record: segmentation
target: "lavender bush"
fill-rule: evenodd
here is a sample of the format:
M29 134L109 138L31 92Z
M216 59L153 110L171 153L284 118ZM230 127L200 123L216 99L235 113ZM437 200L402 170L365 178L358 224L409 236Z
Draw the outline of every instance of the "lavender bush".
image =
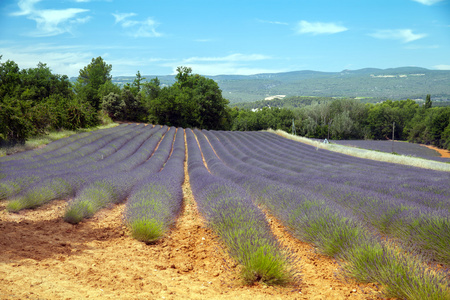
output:
M214 146L215 152L207 151L208 144L197 134L202 147L203 155L208 162L208 166L213 173L221 175L247 188L257 201L263 204L292 231L294 235L301 239L312 243L324 253L338 257L344 260L345 270L349 275L365 280L383 283L387 295L410 299L445 299L448 294L448 287L441 282L445 276L440 272L429 270L424 262L418 257L406 256L370 233L368 229L347 210L323 194L318 194L310 190L299 189L294 186L268 179L277 177L266 176L267 170L260 170L252 164L247 164L249 177L239 172L234 172L227 167L222 165L224 161L235 169L243 170L242 162L226 150L225 146L213 135L208 132L203 131L208 137L209 143ZM386 275L398 273L402 275L394 279ZM221 160L211 158L213 152L220 156ZM363 273L371 275L367 277L358 277ZM371 263L367 263L367 257L372 257ZM352 269L355 273L347 272Z
M155 133L156 140L152 139L154 147L161 137L153 128L149 128L149 130L138 135L117 152L110 156L104 161L109 161L109 168L98 169L98 164L105 166L101 162L97 164L87 165L77 170L76 168L71 171L46 178L41 177L41 181L29 187L13 197L7 207L11 211L16 211L20 209L36 207L54 199L66 199L74 195L75 192L87 183L91 183L97 178L102 178L111 174L116 174L117 172L129 170L147 158L139 156L141 160L133 163L131 161L140 153L136 151L142 146L142 142L146 140ZM160 131L165 131L167 128L161 128ZM142 151L148 152L148 148ZM61 186L61 182L65 183ZM128 157L129 159L124 162Z
M242 276L245 282L263 281L269 284L281 284L291 280L292 275L288 267L289 259L283 251L271 231L263 213L256 207L245 190L230 181L211 175L203 164L201 153L192 130L186 129L186 136L188 148L188 169L192 190L200 211L210 225L221 238L226 245L229 252L243 267Z
M14 195L36 182L52 176L61 175L68 173L68 170L75 171L76 166L86 167L116 152L118 148L139 134L139 130L135 132L131 131L127 131L120 133L122 134L133 133L126 136L119 136L110 143L104 146L94 153L81 159L74 158L74 160L57 164L50 164L51 167L42 167L38 169L34 168L30 170L26 170L15 172L10 172L7 176L0 180L0 199L4 199ZM97 146L94 141L86 147L96 148ZM58 170L52 170L51 168L55 169L55 165ZM44 164L41 160L41 164Z
M165 165L163 170L140 181L133 189L126 204L124 215L125 222L130 229L133 237L143 242L150 243L160 239L167 232L169 228L175 221L181 210L183 194L181 189L184 178L184 164L185 156L184 129L178 128L171 155Z
M73 223L77 223L85 218L89 218L100 209L110 204L120 202L126 199L136 183L153 173L158 172L167 158L172 145L175 128L170 129L165 135L154 155L149 158L160 139L163 132L167 130L167 127L163 127L149 139L131 156L126 159L99 172L95 172L95 177L91 176L89 181L77 189L75 198L68 205L64 218L68 222ZM163 155L163 160L157 158Z
M29 162L40 159L47 158L60 155L65 151L72 148L77 146L80 147L84 144L91 142L98 138L102 136L118 130L122 129L128 124L123 124L117 126L105 129L101 129L93 131L84 132L72 135L68 137L57 140L50 143L44 147L39 149L34 149L25 151L11 155L0 157L0 165L4 166L8 166L16 164L20 160L22 164L25 161Z
M126 126L123 126L102 130L91 135L83 139L78 140L63 147L47 153L24 160L14 160L0 164L2 173L7 172L9 173L17 171L22 171L39 168L43 166L46 166L73 159L74 158L83 156L94 152L105 145L109 142L125 134L132 133L137 129L145 127L142 125L130 125Z

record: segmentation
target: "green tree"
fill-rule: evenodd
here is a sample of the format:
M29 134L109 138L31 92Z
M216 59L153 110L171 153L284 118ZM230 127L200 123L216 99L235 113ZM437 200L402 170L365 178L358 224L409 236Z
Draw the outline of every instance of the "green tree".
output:
M123 120L125 115L126 105L125 103L118 94L112 92L108 95L103 97L102 102L102 109L108 114L111 119L116 120Z
M42 102L51 95L58 95L66 98L72 96L72 87L70 81L66 75L61 76L56 74L53 74L48 66L44 63L39 62L36 68L23 69L20 73L20 90L21 94L17 96L24 100L30 100L35 103Z
M14 98L10 98L9 95L5 95L1 100L0 107L0 138L5 140L10 144L21 144L25 143L26 139L33 134L33 125L27 113L31 107L30 103L18 100Z
M98 94L99 98L101 99L111 93L120 94L121 92L121 87L116 84L115 84L111 81L107 81L99 87Z
M0 99L3 99L6 95L13 96L17 96L17 94L20 90L20 86L21 82L20 77L20 69L18 65L13 61L9 60L4 63L0 63Z
M75 90L78 96L83 100L90 104L94 109L98 110L101 105L101 99L99 93L100 87L106 83L106 82L111 81L112 77L110 73L112 69L111 65L106 64L100 56L92 59L91 63L86 66L82 69L80 69L79 74L77 81L75 85Z
M125 103L125 107L124 116L126 120L131 121L136 121L141 122L145 121L145 119L147 112L142 102L142 98L141 94L134 94L131 89L127 88L123 88L121 93L121 97Z
M148 95L146 101L146 106L149 110L149 122L174 126L203 128L204 129L223 129L229 126L230 118L229 119L228 101L222 97L222 93L215 81L196 74L191 74L191 68L185 67L177 67L176 81L172 86L159 89L159 79L144 86L144 94Z
M431 95L429 94L427 94L425 103L424 104L424 108L427 109L432 107Z
M153 78L149 81L142 84L142 88L141 93L144 99L149 100L149 101L157 98L161 89L160 84L160 80L156 77L157 78Z
M441 134L442 145L444 149L450 150L450 122Z

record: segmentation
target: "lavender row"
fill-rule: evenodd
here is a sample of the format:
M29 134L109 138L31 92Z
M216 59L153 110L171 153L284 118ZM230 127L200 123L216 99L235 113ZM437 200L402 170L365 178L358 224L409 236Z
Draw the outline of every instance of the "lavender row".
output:
M444 274L429 270L420 258L403 254L369 233L367 229L345 209L329 199L297 188L258 176L257 168L252 168L253 174L248 176L234 170L224 164L224 162L236 162L234 157L225 149L215 137L208 132L203 131L208 138L208 142L199 132L197 135L206 161L211 172L229 179L245 188L251 193L255 200L264 205L300 239L312 243L324 253L341 259L344 272L350 276L365 281L382 283L387 295L407 299L446 299L448 292L448 287L442 282ZM210 146L214 146L214 152Z
M30 174L47 174L51 176L68 173L67 169L72 171L70 172L80 172L84 169L90 170L115 163L119 159L129 156L141 143L159 129L159 127L150 128L142 127L115 138L100 148L97 147L104 145L105 141L98 141L102 144L89 145L86 147L98 148L90 154L79 157L75 152L73 155L73 159L72 159L50 164L46 164L35 170L26 170L14 173L13 177L18 178Z
M445 245L450 243L448 199L441 195L430 194L429 197L441 200L445 208L427 206L400 198L395 198L389 195L348 185L338 184L328 180L326 176L312 176L306 173L300 173L296 176L290 176L283 173L284 169L279 170L273 165L267 166L252 157L246 157L244 153L251 153L251 149L243 148L241 153L234 145L224 144L223 147L229 150L232 155L227 161L229 165L245 174L257 174L262 177L297 187L312 194L325 196L341 205L350 209L361 219L370 224L381 232L401 239L420 251L429 255L431 259L446 264L450 263L449 249ZM406 230L409 234L405 235ZM221 134L215 133L216 136Z
M89 131L81 133L72 135L68 137L53 141L42 148L29 150L18 153L17 154L0 157L0 163L6 166L6 165L15 164L11 161L20 160L28 160L30 161L36 157L56 150L60 148L64 147L78 140L79 141L86 137L95 133L95 131Z
M49 177L25 189L15 196L13 198L8 205L9 211L16 211L25 208L38 206L49 201L56 199L66 199L73 196L75 192L84 186L85 184L90 183L97 178L102 178L122 172L129 171L144 163L152 153L160 139L162 134L167 130L167 126L156 131L151 127L144 136L140 135L132 142L127 143L122 149L109 157L109 165L102 165L103 169L99 169L97 164L92 164L89 169L86 167L79 170L75 169L64 174L60 174Z
M320 154L318 155L323 156L322 161L318 158L313 160L328 163L331 157L340 165L348 166L353 171L355 169L363 174L374 177L374 174L378 174L383 175L376 179L385 179L386 182L393 179L398 180L402 180L405 182L412 182L420 188L425 188L430 181L434 187L439 183L443 187L448 187L448 181L449 177L444 176L442 172L423 169L395 164L381 162L367 159L363 159L341 154L335 152L324 150L311 151L315 148L298 142L283 138L277 135L268 133L258 133L259 136L272 140L275 144L283 146L283 150L289 148L295 156L295 152L299 147L309 149L309 153L308 160L311 160L309 156ZM418 169L423 176L417 176Z
M417 181L417 168L404 168L400 167L395 171L400 175L393 178L382 179L385 174L377 171L376 169L368 169L367 172L361 172L359 165L353 164L353 168L345 168L345 163L337 170L332 170L321 168L321 166L317 166L312 170L302 167L297 162L280 155L274 146L267 143L261 144L255 139L240 139L228 136L229 138L233 138L233 143L244 155L247 153L259 152L261 155L255 154L251 156L255 160L262 161L270 165L278 166L279 172L284 173L291 171L296 172L299 178L305 178L304 184L310 186L310 181L317 182L321 182L325 181L332 183L341 184L346 186L351 185L358 187L365 190L370 190L389 195L392 197L405 199L433 208L450 210L450 190L448 184L450 178L450 174L437 171L424 171L428 176L424 179ZM368 173L377 179L374 181L360 180L360 178L368 178ZM407 174L412 169L416 172L412 174ZM262 151L263 147L267 148L266 152ZM303 160L311 160L305 157ZM381 163L381 165L386 165L386 163Z
M250 197L242 188L228 180L210 174L204 165L201 153L194 134L190 129L186 129L186 137L188 149L188 169L192 191L197 203L200 212L207 222L220 237L225 244L231 256L243 266L242 277L246 282L261 281L268 283L282 283L290 280L292 275L288 268L288 259L280 249L280 245L272 233L263 213L259 208L255 206Z
M305 178L305 182L306 186L311 186L310 181L322 184L325 180L327 183L340 184L344 186L354 186L364 190L370 190L396 198L399 198L432 208L438 209L447 209L450 213L450 190L448 182L450 181L450 174L438 171L422 170L410 167L403 168L400 166L395 167L397 174L392 175L392 178L385 178L385 172L379 172L375 169L368 169L368 173L360 171L360 166L355 164L350 168L346 168L343 162L342 167L343 171L324 169L318 166L311 170L307 169L298 172L299 178ZM259 156L253 154L253 157L280 168L280 172L286 172L285 170L295 170L298 166L295 161L288 160L280 154L274 157L270 155L277 150L273 147L268 149L266 153ZM249 139L244 146L240 145L240 150L244 153L248 153L256 148L268 148L267 143L262 145L257 143L254 139ZM379 163L384 166L387 165L384 169L393 167L385 163ZM360 180L370 177L376 180ZM419 171L425 176L416 176Z
M445 158L440 155L436 150L430 149L425 146L418 144L399 141L394 142L386 140L330 140L331 143L339 144L340 145L349 146L372 150L390 153L394 152L402 155L415 157L419 157L427 159L435 160L443 162L450 162L450 158Z
M28 164L42 160L46 160L66 154L76 150L85 145L93 142L107 135L124 130L127 128L129 129L137 125L120 125L115 127L83 133L76 134L66 138L61 139L51 143L43 148L19 153L6 157L4 162L0 162L1 169L17 166L17 167L24 166ZM50 151L46 151L47 147L49 147ZM31 155L36 152L38 155ZM55 144L55 146L51 145Z
M51 156L45 155L39 159L30 162L26 161L19 161L10 166L2 168L2 172L13 173L19 171L23 172L39 168L46 167L59 163L73 160L91 154L116 139L127 134L135 134L136 129L145 127L142 125L133 125L131 126L127 126L109 133L101 136L89 142L78 147L80 144L76 142L76 146L72 145L64 148L64 152L60 153L56 156Z
M25 151L8 156L0 157L0 165L4 166L4 167L16 164L28 163L33 161L60 155L66 151L71 151L70 149L82 147L82 145L99 138L103 135L113 132L127 126L125 123L114 127L92 131L84 132L71 135L71 136L54 141L46 145L42 148Z
M336 250L329 249L334 245L338 245L347 241L342 238L325 246L324 239L319 237L321 230L320 226L315 227L314 232L308 232L307 220L319 219L319 215L324 215L322 218L327 221L323 225L327 228L336 227L334 222L329 221L332 219L348 219L346 223L350 224L349 228L357 228L361 227L352 215L345 209L325 197L314 194L306 190L299 189L291 185L282 183L278 181L280 174L269 172L251 164L246 164L239 160L223 146L219 140L210 132L207 131L197 132L197 137L202 147L202 152L209 168L212 173L232 181L244 188L252 195L253 200L257 203L265 206L298 237L313 244L322 249L324 253L332 256ZM298 217L300 214L304 219L302 222Z
M48 170L44 172L40 170L22 172L18 172L11 176L0 180L0 198L9 198L38 182L43 186L53 179L70 177L79 173L82 180L94 176L93 172L117 163L133 153L142 143L146 139L158 130L158 128L148 128L146 131L144 127L139 131L115 139L113 143L108 144L90 156L71 163L63 163L62 167L56 170L50 171ZM124 146L119 152L117 146L121 147ZM84 163L80 164L80 160ZM78 182L78 179L73 182Z
M147 177L135 185L127 201L124 216L125 221L131 231L134 238L147 243L156 241L164 235L175 221L181 210L183 197L182 186L184 179L185 143L183 129L178 128L174 142L172 152L163 169L158 173Z
M0 199L8 198L20 192L24 189L37 182L53 176L62 176L75 170L69 163L64 162L60 164L67 164L60 170L49 171L44 168L21 171L12 173L8 176L0 180ZM93 154L91 162L95 163L96 160L100 160L103 156L112 154L117 150L116 146L108 144ZM115 140L121 146L134 136L130 135L127 137L121 137Z
M172 127L164 136L157 149L151 157L137 167L127 170L123 170L115 165L105 172L96 175L90 178L90 180L75 190L76 194L74 199L69 202L64 218L68 222L73 223L77 223L85 218L89 218L100 209L112 203L118 203L126 199L135 185L140 181L153 174L158 173L169 156L170 151L172 147L173 140L176 129ZM161 139L161 135L157 134L152 146L156 147L156 143ZM145 146L141 149L151 149ZM128 162L123 165L127 166ZM152 143L150 139L148 142ZM160 130L166 129L166 127Z

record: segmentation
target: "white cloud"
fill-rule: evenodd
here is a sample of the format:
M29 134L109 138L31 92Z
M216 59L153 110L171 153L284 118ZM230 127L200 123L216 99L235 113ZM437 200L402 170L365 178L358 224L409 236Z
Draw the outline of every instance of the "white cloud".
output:
M32 68L36 67L39 62L46 63L55 74L68 75L69 77L78 76L79 70L88 64L95 55L95 54L86 48L82 47L66 46L59 46L52 44L38 44L29 46L0 47L0 53L4 54L3 59L7 58L16 62L21 69Z
M450 70L450 65L440 64L441 65L437 65L433 66L434 69L441 70Z
M118 23L123 21L127 18L132 17L137 15L134 13L123 13L113 14L115 13L111 14L115 17L115 23Z
M443 1L444 0L413 0L413 1L426 5L430 6L436 3Z
M265 20L257 19L258 22L271 24L278 25L289 25L288 23L284 22L277 21L273 21Z
M346 27L333 23L313 22L313 23L303 20L297 24L296 31L299 34L311 34L315 35L322 34L333 34L349 30Z
M20 11L12 13L13 16L19 16L28 15L32 13L35 10L34 7L35 4L41 1L42 0L20 0L18 3L18 5L20 9Z
M162 33L156 31L156 28L159 24L150 17L142 21L130 20L130 18L138 15L134 13L119 13L117 14L112 14L115 18L115 23L121 25L125 29L127 29L127 35L137 38L140 37L159 37L163 35Z
M86 9L71 8L55 10L57 9L38 9L34 7L36 3L40 2L40 0L21 0L18 4L20 11L13 13L12 16L25 16L29 19L36 21L37 27L37 31L31 33L32 36L52 36L71 31L72 27L77 24L80 24L88 22L91 17L77 18L78 15L90 11Z
M49 36L61 34L65 32L71 32L71 25L85 23L90 19L90 17L80 18L74 18L80 13L89 11L84 9L69 8L64 10L43 10L36 14L29 17L37 22L37 26L38 32L34 35L41 36Z
M413 33L411 29L398 29L394 30L379 30L369 36L380 39L386 39L399 40L404 43L408 43L425 37L428 35L424 34L417 34Z

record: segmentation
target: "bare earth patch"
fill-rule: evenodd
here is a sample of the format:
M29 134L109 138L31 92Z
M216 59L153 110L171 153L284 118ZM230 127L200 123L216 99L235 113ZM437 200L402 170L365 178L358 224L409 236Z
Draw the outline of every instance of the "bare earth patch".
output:
M443 149L439 148L429 145L422 145L428 148L436 151L439 152L440 155L445 158L450 158L450 151Z
M244 287L239 280L239 268L228 256L215 235L206 227L198 213L189 185L188 173L183 187L185 207L175 226L162 241L148 245L132 239L122 221L123 203L103 210L93 218L76 225L65 223L62 219L67 201L55 201L35 210L27 210L17 214L6 213L6 201L0 202L0 299L208 299L376 299L379 293L374 285L359 285L353 282L345 282L334 275L338 266L334 260L317 254L311 246L291 238L275 220L270 221L279 239L288 245L300 259L297 267L301 273L300 281L285 287L272 287L259 284Z

